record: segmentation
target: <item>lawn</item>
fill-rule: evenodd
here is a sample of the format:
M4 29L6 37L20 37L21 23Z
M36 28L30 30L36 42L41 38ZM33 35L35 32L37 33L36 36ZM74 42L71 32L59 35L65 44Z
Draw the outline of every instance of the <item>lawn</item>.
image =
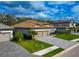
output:
M47 48L51 46L53 46L53 45L43 42L36 40L22 40L24 41L16 42L16 43L20 45L30 52L33 53L43 49Z
M46 57L50 57L55 55L64 50L65 49L60 48L56 49L42 56Z
M56 34L56 36L55 37L67 40L72 40L78 38L79 38L79 35L69 34Z

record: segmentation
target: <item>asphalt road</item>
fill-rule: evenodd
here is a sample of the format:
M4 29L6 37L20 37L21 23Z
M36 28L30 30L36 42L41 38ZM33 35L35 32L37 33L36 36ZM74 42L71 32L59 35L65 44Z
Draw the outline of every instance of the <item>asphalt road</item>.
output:
M78 53L79 49L79 44L78 44L74 46L73 46L66 50L56 56L57 57L79 57L79 51Z

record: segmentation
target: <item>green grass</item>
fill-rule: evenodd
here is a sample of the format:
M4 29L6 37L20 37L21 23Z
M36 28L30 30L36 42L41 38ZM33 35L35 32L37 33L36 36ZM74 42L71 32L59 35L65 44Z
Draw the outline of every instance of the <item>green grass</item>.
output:
M20 45L30 52L33 53L43 49L47 48L51 46L53 46L53 45L46 43L36 40L25 40L24 42L24 40L20 42L15 42Z
M56 36L55 37L67 40L72 40L78 38L79 38L79 35L69 34L56 34Z
M65 49L60 48L56 49L42 56L46 57L50 57L55 55L64 50Z

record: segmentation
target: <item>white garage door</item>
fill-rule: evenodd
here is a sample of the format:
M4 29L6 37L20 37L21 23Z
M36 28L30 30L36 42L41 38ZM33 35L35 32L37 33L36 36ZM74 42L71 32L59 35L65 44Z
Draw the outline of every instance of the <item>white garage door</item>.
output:
M10 39L10 33L9 32L7 33L0 33L0 42L5 41L9 41Z
M48 34L49 36L48 31L41 31L37 32L38 34L38 36L48 36Z

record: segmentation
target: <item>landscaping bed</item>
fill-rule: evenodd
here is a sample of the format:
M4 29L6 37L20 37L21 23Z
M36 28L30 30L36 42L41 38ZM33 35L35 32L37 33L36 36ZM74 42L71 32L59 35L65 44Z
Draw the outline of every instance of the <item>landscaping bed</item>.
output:
M56 36L55 37L67 40L72 40L78 38L79 38L79 35L71 34L56 34Z
M60 48L56 49L42 56L46 57L50 57L55 55L64 50L63 48Z
M15 42L20 45L30 52L33 53L41 50L47 48L51 46L53 46L53 45L43 42L36 40L21 40L23 41Z

